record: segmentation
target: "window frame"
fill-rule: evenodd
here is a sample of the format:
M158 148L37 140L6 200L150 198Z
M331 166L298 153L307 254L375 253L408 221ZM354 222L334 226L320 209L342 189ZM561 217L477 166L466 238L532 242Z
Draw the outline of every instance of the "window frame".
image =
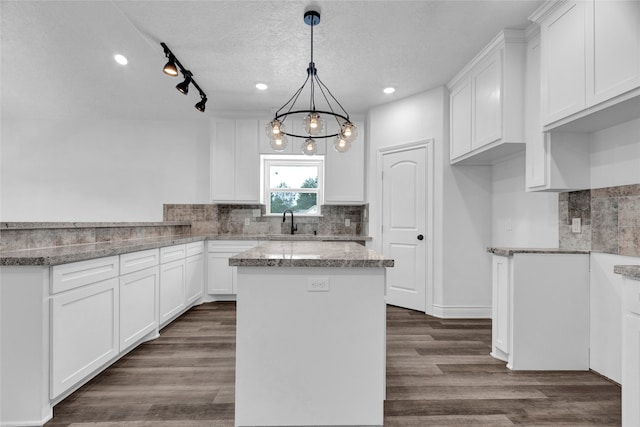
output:
M319 155L309 156L303 155L261 155L261 203L266 205L265 216L279 216L283 214L279 213L271 213L271 199L270 194L272 190L281 190L277 188L269 186L271 166L318 166L318 188L287 188L285 192L306 193L317 193L317 211L314 213L295 213L296 216L311 217L316 217L321 216L321 207L324 202L324 187L325 155Z

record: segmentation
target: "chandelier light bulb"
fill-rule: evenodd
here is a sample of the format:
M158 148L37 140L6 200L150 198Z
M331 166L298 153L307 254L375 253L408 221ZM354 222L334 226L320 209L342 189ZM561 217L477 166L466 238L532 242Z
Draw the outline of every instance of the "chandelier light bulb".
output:
M304 142L302 146L302 150L303 154L308 155L315 155L317 152L317 145L315 141L311 138L307 138Z
M286 131L285 127L279 120L275 119L267 124L265 131L270 140L274 140L275 139L279 136Z
M304 125L306 133L310 135L315 135L313 136L320 135L324 131L324 127L325 123L324 120L318 113L312 112L307 115L304 120Z
M351 122L347 122L342 125L341 131L341 135L346 141L347 142L351 142L353 141L357 138L358 134L358 130L356 126L352 123Z
M334 150L339 153L344 153L348 151L351 147L351 143L347 141L344 137L339 135L335 140L334 143Z
M288 144L288 142L285 134L280 133L278 136L270 140L270 145L273 150L279 152L281 152L285 150Z

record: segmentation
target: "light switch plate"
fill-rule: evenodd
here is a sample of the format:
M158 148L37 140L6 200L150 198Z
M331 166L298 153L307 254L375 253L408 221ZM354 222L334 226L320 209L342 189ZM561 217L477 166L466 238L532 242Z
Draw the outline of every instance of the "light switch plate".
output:
M307 288L308 292L329 292L329 281L328 277L308 277L308 283Z
M350 219L345 219L345 226L349 227L351 222L350 223Z
M253 217L256 218L260 217L261 216L261 212L260 209L253 209Z
M572 218L572 232L575 233L581 233L581 218Z

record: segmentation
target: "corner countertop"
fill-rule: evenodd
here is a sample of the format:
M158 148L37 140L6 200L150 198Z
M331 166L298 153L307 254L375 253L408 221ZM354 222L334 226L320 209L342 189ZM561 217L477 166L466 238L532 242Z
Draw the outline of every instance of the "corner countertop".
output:
M322 236L318 235L252 235L219 234L215 235L180 235L123 240L108 242L89 243L40 248L26 249L0 252L0 266L51 266L86 260L175 245L208 240L236 240L259 241L351 241L369 241L372 237L351 235Z
M229 265L241 267L394 267L394 260L386 258L383 255L352 242L286 241L267 241L251 249L229 258Z
M554 248L524 248L502 247L488 247L486 251L495 255L504 256L512 256L518 253L543 254L588 254L591 252L587 250L577 250Z
M640 280L640 265L614 265L614 273L619 274L631 279Z

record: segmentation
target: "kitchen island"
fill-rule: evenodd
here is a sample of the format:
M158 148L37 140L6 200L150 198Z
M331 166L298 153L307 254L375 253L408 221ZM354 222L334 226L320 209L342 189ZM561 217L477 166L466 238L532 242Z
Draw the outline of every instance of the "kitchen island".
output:
M343 242L266 242L230 258L229 265L238 267L235 425L239 426L328 425L383 425L383 406L385 395L385 353L386 309L384 297L386 268L393 266L393 261L355 243Z

